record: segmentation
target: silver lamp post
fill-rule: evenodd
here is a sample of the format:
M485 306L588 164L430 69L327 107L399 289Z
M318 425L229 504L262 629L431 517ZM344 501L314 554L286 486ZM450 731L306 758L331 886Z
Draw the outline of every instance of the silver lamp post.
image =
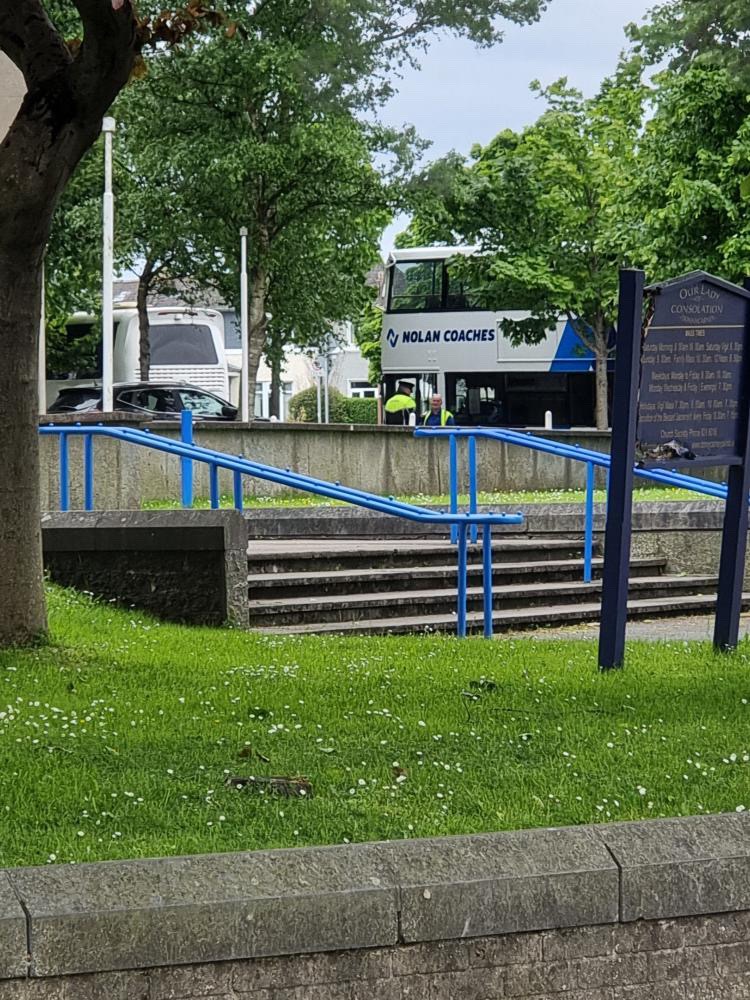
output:
M249 320L248 297L247 246L248 228L243 226L240 230L241 248L240 296L241 302L241 343L242 353L240 390L241 420L248 423L250 418L249 383Z
M101 123L105 141L105 177L103 201L103 254L102 277L102 412L109 412L113 411L113 351L114 347L113 290L114 199L112 181L112 166L113 138L116 127L115 118L105 117Z

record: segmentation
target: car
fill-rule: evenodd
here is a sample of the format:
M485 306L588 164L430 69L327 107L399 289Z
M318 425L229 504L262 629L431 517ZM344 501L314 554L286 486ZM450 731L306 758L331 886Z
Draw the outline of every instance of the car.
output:
M140 414L150 419L177 419L182 410L191 410L197 420L236 420L238 412L237 408L214 394L191 384L138 382L134 383L121 383L113 385L113 408L118 411ZM47 413L87 413L102 410L102 386L81 386L62 387Z

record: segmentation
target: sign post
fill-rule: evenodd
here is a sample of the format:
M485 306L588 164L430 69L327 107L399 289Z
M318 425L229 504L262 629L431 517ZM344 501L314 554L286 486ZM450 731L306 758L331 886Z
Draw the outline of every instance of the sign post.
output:
M632 524L632 502L639 364L640 360L643 292L645 279L644 272L636 270L621 270L620 275L617 338L617 358L614 387L611 456L607 510L599 648L599 668L605 670L622 666L624 658Z
M748 496L750 481L750 284L743 288L699 271L645 289L653 298L653 311L645 331L639 333L644 300L642 276L633 284L626 277L641 272L622 272L612 438L612 457L605 546L599 664L603 670L622 665L624 655L628 573L631 528L633 461L644 467L691 468L727 466L729 470L720 566L714 644L720 650L735 648L738 638L748 525Z
M719 650L727 650L736 647L739 635L739 625L746 554L748 523L748 494L750 486L750 309L745 303L744 346L742 353L739 394L741 425L738 429L741 436L737 443L742 459L742 466L732 465L728 474L728 489L722 538L714 638L714 646ZM750 279L745 278L744 291L750 290Z

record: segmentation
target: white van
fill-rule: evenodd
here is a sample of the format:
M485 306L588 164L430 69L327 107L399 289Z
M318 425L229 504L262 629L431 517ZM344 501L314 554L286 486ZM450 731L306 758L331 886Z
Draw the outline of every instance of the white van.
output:
M188 383L210 391L224 399L229 399L229 383L224 344L224 329L221 314L213 310L172 307L149 307L151 357L150 380ZM114 310L114 336L113 379L114 383L140 381L139 350L140 333L137 309L129 305ZM101 365L96 378L78 378L75 372L65 380L47 380L47 404L55 399L59 388L76 384L89 385L100 382ZM90 314L76 313L67 324L71 340L89 331L96 321Z

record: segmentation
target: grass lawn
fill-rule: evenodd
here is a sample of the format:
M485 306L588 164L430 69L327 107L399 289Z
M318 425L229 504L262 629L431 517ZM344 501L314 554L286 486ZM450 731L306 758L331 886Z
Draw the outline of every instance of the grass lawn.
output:
M585 642L455 640L448 638L267 638L236 632L167 626L55 588L49 592L54 644L31 651L0 652L0 803L0 865L5 866L427 836L750 808L750 644L725 657L700 644L630 645L627 670L602 676L595 671L595 645ZM224 785L228 775L306 776L314 795L291 799Z
M538 503L585 503L585 490L551 490L537 491L479 492L478 503L508 507L519 504ZM295 493L285 496L276 497L250 496L243 498L247 508L288 507L346 506L342 502L302 493ZM687 490L654 488L640 488L633 491L634 502L694 501L711 499ZM448 495L432 496L419 494L398 497L397 499L418 505L432 504L449 506ZM150 499L142 501L142 510L176 509L181 506L177 499ZM233 508L233 496L224 493L220 498L220 507ZM210 505L208 497L195 498L194 507L207 509ZM606 502L606 490L595 490L595 502ZM468 495L460 495L459 502L463 505L468 505Z

